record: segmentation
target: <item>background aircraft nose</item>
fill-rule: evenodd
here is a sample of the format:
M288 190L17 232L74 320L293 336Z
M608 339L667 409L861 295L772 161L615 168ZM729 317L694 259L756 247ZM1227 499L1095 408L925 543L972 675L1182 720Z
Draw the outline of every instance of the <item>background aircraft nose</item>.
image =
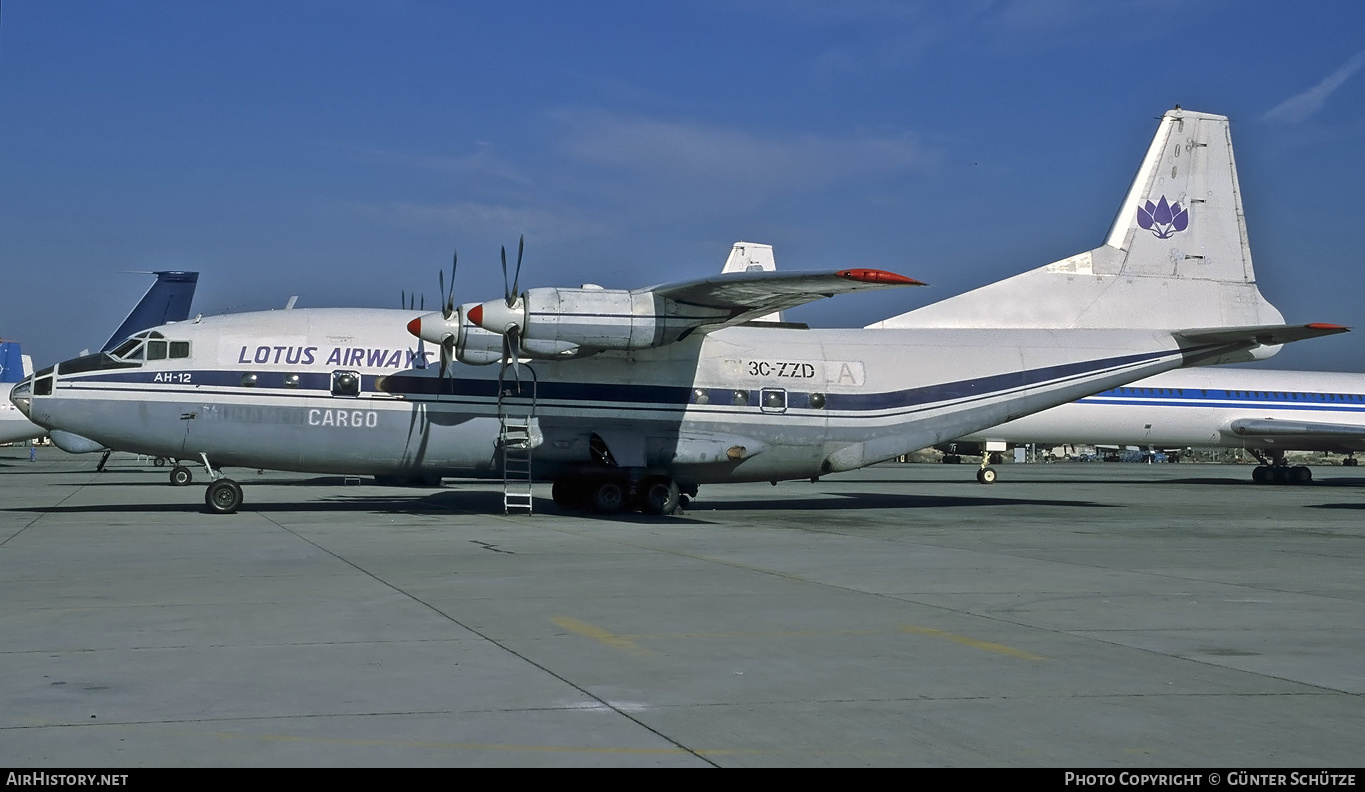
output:
M30 416L32 385L32 376L29 376L14 385L11 389L9 397L12 402L22 414L26 417Z
M408 332L416 337L421 337L421 317L419 316L410 321L406 326Z

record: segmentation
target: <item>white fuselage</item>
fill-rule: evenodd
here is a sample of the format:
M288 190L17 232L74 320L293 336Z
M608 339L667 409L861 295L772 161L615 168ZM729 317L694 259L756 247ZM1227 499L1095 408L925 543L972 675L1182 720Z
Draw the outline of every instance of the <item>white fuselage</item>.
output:
M16 383L2 383L0 387L0 419L0 443L11 443L32 440L46 436L48 430L35 424L26 417L10 399L10 392Z
M1251 369L1221 367L1205 369L1185 369L1164 373L958 438L970 442L1000 441L1020 443L1154 446L1161 448L1212 446L1273 450L1365 451L1365 374ZM1237 428L1247 421L1276 421L1303 428L1295 434L1262 435ZM1357 427L1356 437L1351 436L1350 427Z
M631 470L661 471L689 483L802 478L858 468L1181 365L1192 349L1180 349L1170 333L1154 330L933 329L915 330L821 330L737 326L644 351L607 353L568 361L521 363L524 396L499 400L499 366L456 365L442 378L431 345L424 350L431 365L421 368L416 341L404 329L415 313L397 310L309 309L220 316L158 327L181 357L114 362L99 356L68 361L33 376L30 416L38 422L116 449L210 463L303 471L389 474L496 475L500 469L499 436L506 417L534 413L536 478L553 478L602 464L593 449L606 445L615 464ZM359 389L349 393L343 380L354 373ZM505 369L503 391L514 375Z

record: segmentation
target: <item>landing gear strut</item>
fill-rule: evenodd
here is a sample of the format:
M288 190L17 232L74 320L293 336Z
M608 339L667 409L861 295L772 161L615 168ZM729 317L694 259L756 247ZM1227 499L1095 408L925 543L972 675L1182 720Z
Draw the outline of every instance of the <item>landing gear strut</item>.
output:
M244 498L241 486L231 479L224 477L221 472L210 464L205 453L201 453L200 458L212 480L205 490L205 503L211 513L222 514L231 514L236 512L242 505ZM189 470L178 466L172 470L173 482L175 470L183 469L188 476Z
M1000 459L998 454L983 454L981 466L976 475L978 483L985 484L993 484L997 478L997 473L990 463L999 463Z

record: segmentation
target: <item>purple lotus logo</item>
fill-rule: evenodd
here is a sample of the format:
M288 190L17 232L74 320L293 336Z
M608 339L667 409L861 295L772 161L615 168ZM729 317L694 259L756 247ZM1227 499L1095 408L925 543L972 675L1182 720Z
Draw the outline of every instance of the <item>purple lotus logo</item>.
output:
M1158 239L1168 239L1176 233L1186 230L1189 221L1187 209L1181 207L1180 203L1169 204L1164 194L1155 205L1149 200L1137 208L1137 221L1140 227L1151 231Z

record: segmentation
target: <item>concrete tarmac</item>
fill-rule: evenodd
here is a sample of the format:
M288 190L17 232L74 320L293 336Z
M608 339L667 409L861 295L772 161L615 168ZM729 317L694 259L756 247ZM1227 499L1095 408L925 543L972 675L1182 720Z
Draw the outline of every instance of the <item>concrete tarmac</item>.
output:
M166 471L119 454L98 474L97 457L4 447L0 462L0 765L41 769L171 767L765 767L1352 768L1361 765L1365 721L1365 472L1317 466L1310 486L1253 485L1249 466L1099 463L1001 465L998 484L978 485L971 465L886 464L820 481L706 486L684 514L662 519L561 515L538 485L535 515L503 516L499 484L449 481L441 488L395 488L302 474L229 470L246 490L243 511L227 517L205 513L202 467L189 487L171 487Z

